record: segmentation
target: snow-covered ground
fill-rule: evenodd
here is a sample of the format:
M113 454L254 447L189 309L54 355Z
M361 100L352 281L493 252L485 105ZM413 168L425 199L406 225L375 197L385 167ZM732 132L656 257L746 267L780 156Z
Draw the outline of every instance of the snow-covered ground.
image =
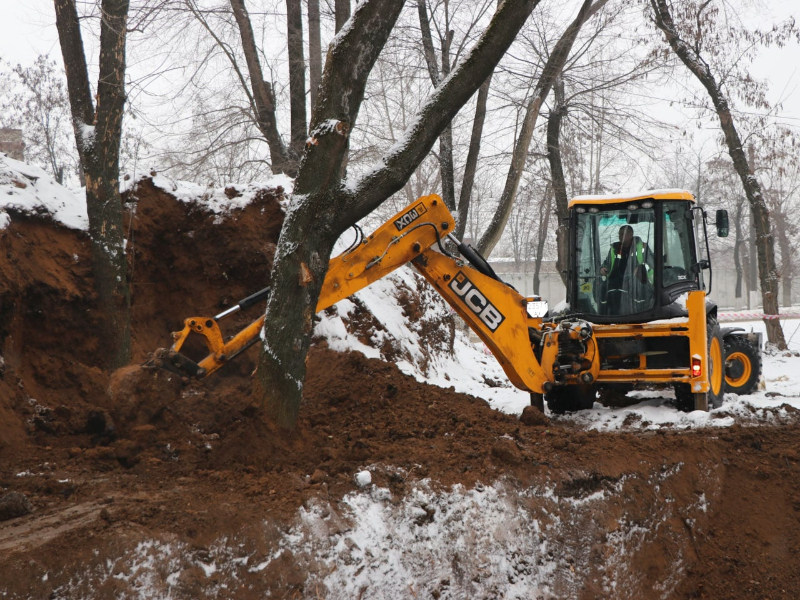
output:
M87 230L88 222L85 195L83 189L71 190L57 183L50 174L40 168L11 158L0 152L0 229L7 227L10 221L8 211L49 214L55 221L74 229ZM178 201L197 204L209 211L218 214L225 214L237 208L242 208L251 202L260 189L282 187L287 194L292 192L293 180L285 175L278 175L268 181L217 187L204 186L189 182L175 180L154 171L151 173L139 173L120 182L121 192L131 191L143 177L150 177L154 185L173 195Z
M581 498L558 493L552 484L522 489L514 482L501 480L467 489L459 485L444 490L426 480L415 483L403 498L393 498L389 490L372 485L369 471L396 467L372 464L355 475L361 488L335 503L312 502L298 510L293 526L283 530L277 544L267 543L267 554L250 555L234 539L222 538L210 544L200 560L186 544L172 539L149 539L120 552L119 558L105 564L105 572L84 574L100 581L111 577L129 582L142 598L172 598L183 570L201 568L209 585L226 595L224 576L235 582L245 573L260 573L284 553L292 554L308 575L308 587L329 598L476 597L531 598L574 597L592 572L605 596L619 589L635 589L641 575L633 570L631 558L652 543L652 533L665 523L703 517L708 510L711 479L697 483L702 491L680 506L670 494L656 493L646 520L628 516L626 505L637 501L629 486L640 483L657 490L677 474L682 465L660 470L644 482L626 478ZM358 299L384 326L366 345L346 329L346 320L355 308L353 299L340 302L334 314L323 315L316 331L336 350L357 350L379 359L387 341L403 351L398 366L405 372L427 382L484 398L492 406L509 413L520 413L529 402L528 394L511 387L494 356L460 332L456 337L453 354L423 352L423 328L408 321L397 293L403 287L424 293L426 284L406 266L358 294ZM600 430L672 428L723 427L733 423L768 424L791 416L781 406L800 408L800 355L800 320L785 321L784 330L792 352L766 354L764 362L765 389L749 397L726 396L723 406L708 413L681 413L668 404L660 392L638 392L639 403L626 408L605 408L596 403L593 409L557 418L577 426ZM47 211L68 227L86 228L84 200L54 183L44 172L0 155L0 229L8 224L7 210ZM233 200L222 193L156 176L156 183L187 201L201 202L217 213L246 203L249 189ZM668 597L681 577L686 562L679 549L673 552L659 589ZM600 532L597 515L621 509L615 530ZM425 304L429 317L450 309L428 289ZM591 559L586 538L606 540ZM55 598L75 597L70 585L53 594ZM755 321L736 325L763 331L763 322ZM82 575L76 575L75 590L80 589Z

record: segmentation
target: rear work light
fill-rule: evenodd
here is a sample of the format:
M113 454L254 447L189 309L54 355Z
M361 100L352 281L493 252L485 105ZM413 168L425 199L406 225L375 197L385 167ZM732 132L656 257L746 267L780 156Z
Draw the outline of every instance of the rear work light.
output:
M702 372L702 360L700 356L696 354L696 355L692 356L691 361L691 367L692 377L700 377Z

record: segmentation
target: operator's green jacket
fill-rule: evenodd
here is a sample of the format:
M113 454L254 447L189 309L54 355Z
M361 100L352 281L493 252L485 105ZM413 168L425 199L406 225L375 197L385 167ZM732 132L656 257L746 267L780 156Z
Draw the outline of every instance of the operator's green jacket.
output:
M635 261L630 268L631 272L643 264L647 270L647 279L650 284L653 284L654 270L654 265L653 256L649 246L642 241L640 237L634 237L632 245L636 252L629 256L628 262L635 256ZM601 266L606 268L609 279L614 275L614 268L619 257L621 257L621 242L613 242L609 250L608 255Z

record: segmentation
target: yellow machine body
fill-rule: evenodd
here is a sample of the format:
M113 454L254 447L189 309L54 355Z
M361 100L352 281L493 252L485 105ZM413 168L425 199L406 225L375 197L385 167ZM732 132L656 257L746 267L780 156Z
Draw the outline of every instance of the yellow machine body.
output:
M598 383L686 383L696 395L708 392L710 384L707 367L693 375L691 368L659 369L648 368L646 352L640 355L638 369L601 369L600 340L612 338L635 339L664 336L688 337L690 355L708 364L706 330L705 291L689 291L686 303L688 317L644 324L589 324L579 320L548 321L528 314L528 303L540 301L539 297L525 297L508 285L477 270L461 258L440 249L456 226L452 216L439 196L430 195L418 199L384 224L352 250L330 260L317 307L320 312L407 263L411 263L452 307L492 352L513 384L520 389L540 394L558 386L583 385ZM172 353L179 353L190 334L203 336L209 354L197 364L197 377L208 376L258 340L265 318L258 319L226 341L215 318L191 317L185 320L183 329L173 334ZM577 349L567 363L563 362L563 350L568 347Z

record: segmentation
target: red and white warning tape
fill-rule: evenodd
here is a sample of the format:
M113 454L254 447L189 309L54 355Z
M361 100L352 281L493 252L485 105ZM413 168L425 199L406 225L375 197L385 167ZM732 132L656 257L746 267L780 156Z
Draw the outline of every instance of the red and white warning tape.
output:
M800 311L789 311L776 315L767 315L760 311L742 311L738 312L722 312L718 313L718 321L736 321L749 320L772 319L793 319L800 318Z

